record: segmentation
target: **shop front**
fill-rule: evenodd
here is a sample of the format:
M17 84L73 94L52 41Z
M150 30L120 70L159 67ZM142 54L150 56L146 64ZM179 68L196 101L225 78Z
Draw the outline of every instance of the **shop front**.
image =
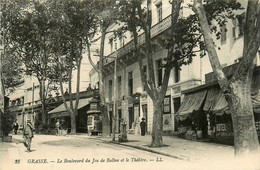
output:
M234 144L234 138L232 122L231 113L229 109L228 104L218 84L212 85L204 85L192 91L184 92L185 96L183 100L180 108L177 113L178 129L178 135L184 137L191 139L196 139L205 138L220 143L232 145ZM260 114L259 110L260 106L260 102L259 87L258 90L252 97L253 109L256 127L259 139L260 133L259 127L260 123ZM188 136L187 137L187 133L192 135L196 134L196 138ZM252 88L252 92L256 92L254 88ZM200 130L202 134L200 138L199 134Z
M65 134L70 133L71 129L71 121L69 112L66 109L64 104L63 103L54 109L48 112L50 123L49 127L51 128L52 134L55 130L55 124L58 120L60 122L61 128L61 129ZM78 112L76 116L76 132L79 133L87 133L88 131L87 122L88 124L88 119L87 112L89 109L89 102L93 99L91 98L85 98L83 99L79 99L78 110ZM70 101L68 101L66 102L68 106L70 105ZM77 100L73 100L73 105L75 105L76 101Z
M197 138L201 138L206 136L207 130L205 126L207 123L207 119L205 118L206 116L202 108L207 92L206 88L198 91L185 93L185 95L182 103L179 110L176 114L176 118L178 126L178 136L183 137L187 139L191 139L196 140Z

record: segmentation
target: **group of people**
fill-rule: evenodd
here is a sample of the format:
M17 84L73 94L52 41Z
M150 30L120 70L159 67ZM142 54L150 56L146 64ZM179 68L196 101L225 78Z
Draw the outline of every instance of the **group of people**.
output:
M31 149L32 138L34 137L33 130L33 126L30 120L27 120L26 126L25 126L23 130L23 135L24 141L23 143L24 145L27 149L27 151L30 151ZM141 130L141 135L143 136L145 135L146 123L144 118L142 118L142 120L140 124ZM60 119L58 119L55 125L56 133L56 135L59 135L60 134L61 126L59 120ZM18 128L19 126L17 122L15 122L13 126L14 130L14 133L17 134Z
M32 138L34 137L33 130L33 126L31 122L31 120L27 120L27 122L22 131L22 134L24 139L23 143L24 145L27 149L27 151L30 151L31 149ZM16 122L13 123L13 128L14 134L17 134L19 128L19 124Z

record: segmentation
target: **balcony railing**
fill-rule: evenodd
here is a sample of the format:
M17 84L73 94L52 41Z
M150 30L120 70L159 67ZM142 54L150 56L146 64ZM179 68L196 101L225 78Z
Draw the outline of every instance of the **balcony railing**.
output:
M163 19L163 20L151 27L151 38L153 38L171 27L171 15L169 15L169 16ZM125 55L134 48L134 41L132 40L130 41L122 47L117 50L117 53L118 57L124 56ZM107 56L107 60L106 60L105 64L107 64L113 61L116 54L115 52L114 52ZM145 42L145 37L144 33L143 33L138 36L138 41L140 45L144 44Z

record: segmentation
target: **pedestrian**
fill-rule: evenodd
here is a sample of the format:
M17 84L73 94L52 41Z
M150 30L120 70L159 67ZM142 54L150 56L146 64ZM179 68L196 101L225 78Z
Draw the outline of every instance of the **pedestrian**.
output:
M28 151L30 151L31 147L32 138L34 137L33 132L33 128L32 124L30 120L27 120L27 124L24 130L23 135L25 142L24 140L24 144Z
M145 134L146 125L145 118L142 118L142 120L140 124L141 130L141 135L144 136Z
M61 129L59 119L57 119L57 121L55 125L56 133L56 135L59 135L60 133L60 127Z
M13 126L14 132L16 134L17 134L18 128L19 126L17 122L15 122Z

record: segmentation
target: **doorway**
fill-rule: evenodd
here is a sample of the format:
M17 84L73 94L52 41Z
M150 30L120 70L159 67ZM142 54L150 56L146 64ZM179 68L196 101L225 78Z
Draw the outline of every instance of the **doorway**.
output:
M133 107L130 107L128 108L129 112L129 129L132 129L132 125L134 121L134 116Z
M120 131L121 127L122 111L120 108L118 111L118 133L122 132Z

